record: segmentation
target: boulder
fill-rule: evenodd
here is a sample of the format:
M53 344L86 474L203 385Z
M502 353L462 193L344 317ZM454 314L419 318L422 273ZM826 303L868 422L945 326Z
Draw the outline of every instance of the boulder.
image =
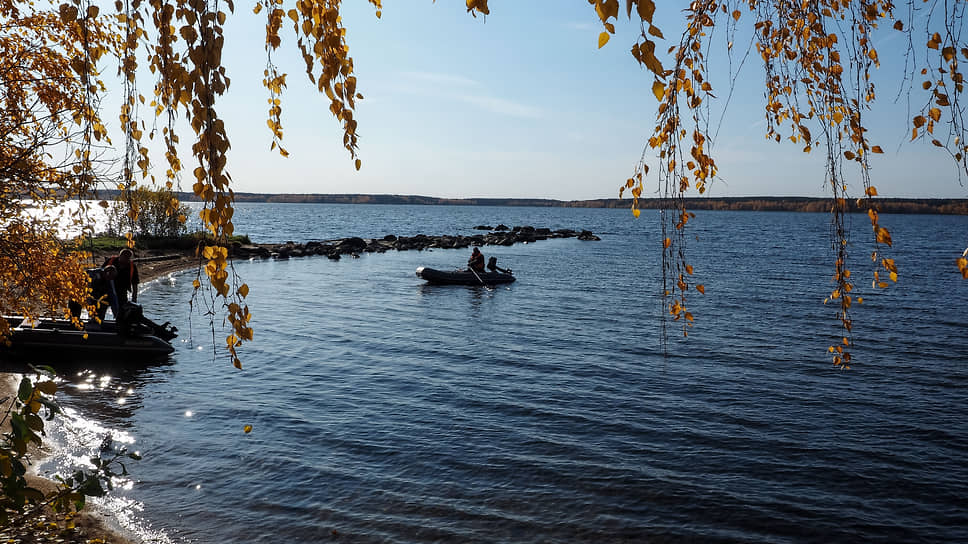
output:
M339 253L346 254L357 253L364 250L367 246L367 242L361 238L357 237L351 237L341 241L336 245L336 249Z

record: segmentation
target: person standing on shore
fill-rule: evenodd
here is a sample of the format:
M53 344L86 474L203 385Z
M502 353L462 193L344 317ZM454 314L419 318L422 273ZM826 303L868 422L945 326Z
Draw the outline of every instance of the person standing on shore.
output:
M114 285L120 305L122 305L128 302L128 291L131 291L131 302L137 303L138 297L138 285L140 281L138 270L136 265L133 261L133 253L131 249L126 248L121 250L118 256L106 259L103 266L113 265L117 270L117 276L114 281Z

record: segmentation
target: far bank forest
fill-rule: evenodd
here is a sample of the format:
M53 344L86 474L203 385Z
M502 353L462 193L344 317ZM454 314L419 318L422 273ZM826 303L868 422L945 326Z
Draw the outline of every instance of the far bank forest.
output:
M453 199L411 195L320 194L235 193L235 202L268 203L386 204L391 205L440 205L495 206L569 207L592 208L630 208L632 202L628 199L564 200L519 198L479 198ZM754 211L776 211L829 213L833 204L829 198L793 197L732 197L728 198L698 197L686 199L687 208L694 210ZM968 199L902 199L878 198L880 213L968 215ZM643 199L638 204L639 209L660 209L663 205L663 199ZM849 212L867 213L866 201L847 201ZM193 193L177 193L177 197L184 202L198 201ZM104 197L112 197L105 191Z

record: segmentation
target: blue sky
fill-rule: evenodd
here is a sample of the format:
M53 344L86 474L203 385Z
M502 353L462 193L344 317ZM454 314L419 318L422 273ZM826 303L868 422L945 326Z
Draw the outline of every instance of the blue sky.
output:
M265 58L262 38L264 19L242 3L229 19L224 60L233 84L217 109L226 121L232 143L228 164L238 192L413 194L442 197L527 197L571 200L618 197L618 187L631 175L653 126L657 103L650 89L652 78L628 53L639 29L622 17L616 34L602 50L596 46L601 27L593 8L582 0L490 1L491 16L472 18L458 0L386 1L381 20L368 3L358 0L344 2L344 21L363 99L357 108L363 169L357 172L343 147L340 126L329 113L327 102L306 79L290 36L274 59L289 76L283 118L288 159L269 151L270 136L265 124L267 95L261 85ZM712 184L710 196L825 196L822 153L803 154L798 146L764 141L762 77L753 54L737 84L714 150L723 180ZM955 166L931 145L908 143L904 103L895 103L899 75L885 68L877 75L882 102L869 118L885 154L876 157L872 175L882 197L968 197L968 189L958 184ZM658 24L669 38L677 39L679 12L661 5ZM714 84L717 97L726 98L725 81ZM725 71L725 57L720 54L715 62ZM645 196L658 187L653 176Z

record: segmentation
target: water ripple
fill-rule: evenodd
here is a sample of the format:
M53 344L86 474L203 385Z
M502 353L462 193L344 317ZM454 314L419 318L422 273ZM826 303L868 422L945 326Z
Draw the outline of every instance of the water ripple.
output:
M334 262L324 259L238 263L250 287L257 342L243 348L245 371L237 372L211 351L211 332L198 324L175 323L193 339L178 346L172 365L116 374L93 372L65 377L68 405L113 432L127 432L146 458L132 467L134 485L120 494L175 542L347 541L354 542L683 542L968 541L967 387L959 309L968 301L963 285L925 264L889 291L870 292L857 282L867 302L856 311L854 371L835 371L825 348L841 338L833 308L822 304L831 274L826 216L807 214L702 214L696 271L708 292L689 301L698 322L686 341L673 326L667 358L658 341L663 310L656 297L658 262L652 262L654 225L630 221L622 210L512 210L500 208L364 207L356 219L339 207L296 207L287 239L445 232L454 225L497 223L590 228L607 236L596 244L565 240L486 250L520 273L518 282L500 289L425 286L412 273L420 264L442 269L460 265L467 256L457 251L394 252ZM933 239L968 228L965 218L891 217L897 237L931 238L925 263L945 245ZM163 315L184 302L188 281L155 285L144 301L148 315ZM257 240L283 234L268 221L250 232ZM791 253L783 237L788 232L813 233ZM249 222L261 208L240 211Z

